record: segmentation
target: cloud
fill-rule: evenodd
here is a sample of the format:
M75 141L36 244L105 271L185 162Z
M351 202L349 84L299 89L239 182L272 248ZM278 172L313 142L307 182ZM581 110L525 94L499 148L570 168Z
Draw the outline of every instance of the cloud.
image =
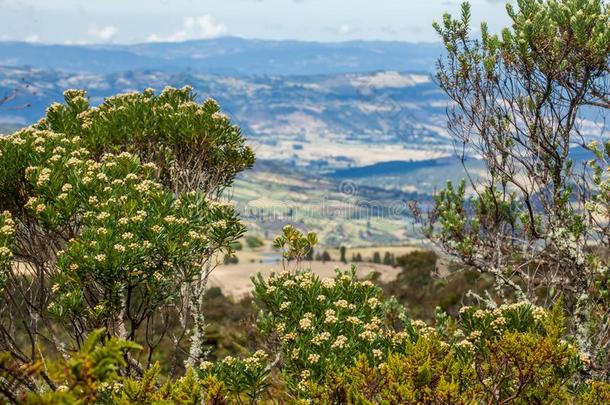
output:
M177 42L192 39L201 39L212 38L220 36L227 32L227 28L225 24L216 21L213 16L207 14L193 17L191 16L184 18L182 28L167 37L163 37L157 34L152 34L148 37L148 41L153 42Z
M118 32L118 28L114 26L107 26L103 27L91 26L88 31L89 35L93 36L102 41L110 41L115 37Z
M26 36L24 39L25 42L34 43L40 42L40 38L39 35L33 34Z
M465 1L463 0L442 0L441 3L442 5L447 6L460 5ZM512 3L515 1L511 0L480 0L479 3L504 4L507 3ZM471 0L471 5L475 6Z
M339 27L338 32L339 34L344 35L345 35L351 32L351 27L347 24L343 24Z

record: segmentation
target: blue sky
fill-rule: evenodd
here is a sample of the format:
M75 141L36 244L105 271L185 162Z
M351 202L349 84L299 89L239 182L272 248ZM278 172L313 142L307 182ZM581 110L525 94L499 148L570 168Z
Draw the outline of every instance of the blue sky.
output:
M356 39L425 42L438 41L430 22L440 19L444 11L459 13L460 0L204 0L0 0L0 40L21 40L50 43L131 43L153 41L175 41L231 35L249 38L310 40L315 41L340 41ZM495 31L508 24L503 0L471 0L474 23L486 20Z

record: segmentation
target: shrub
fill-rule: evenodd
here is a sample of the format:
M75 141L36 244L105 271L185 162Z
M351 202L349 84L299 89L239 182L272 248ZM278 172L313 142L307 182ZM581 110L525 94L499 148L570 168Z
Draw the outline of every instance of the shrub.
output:
M141 373L149 365L161 341L148 339L144 331L157 330L166 348L171 342L174 353L182 353L185 340L191 340L187 361L199 362L204 356L201 346L205 324L201 299L216 254L229 254L245 230L233 206L218 199L222 190L231 183L235 173L253 164L253 152L246 146L238 128L220 113L218 104L212 99L198 105L190 88L178 89L167 88L158 96L149 90L112 97L96 108L91 107L84 91L70 90L65 92L65 104L53 104L39 123L0 139L0 306L0 349L8 351L17 362L34 363L41 352L54 357L76 351L95 329L105 327L109 336L142 343L150 353L145 366L129 356L124 371ZM166 328L176 328L178 323L184 330L179 340L169 339ZM181 354L169 355L175 363L184 360ZM12 267L12 258L20 264Z
M438 62L437 81L452 102L448 112L448 128L456 143L462 145L462 155L479 156L486 169L483 176L470 176L458 185L449 184L436 195L430 211L425 216L415 207L415 215L422 221L424 233L462 264L492 276L498 294L517 296L519 300L555 302L561 298L567 312L574 314L570 329L593 359L588 372L609 380L610 361L608 325L608 258L594 252L608 250L610 238L608 199L610 146L606 128L583 132L582 123L591 116L603 122L609 111L610 5L606 0L519 0L516 5L506 5L510 26L495 34L490 32L486 23L482 23L478 35L473 35L470 4L464 2L459 18L446 14L434 27L443 41L446 52ZM576 145L590 152L585 165L577 164L573 152Z
M333 279L321 279L307 271L277 273L265 281L259 274L254 280L256 297L260 310L257 324L267 341L266 348L244 356L228 356L217 362L205 361L189 369L181 378L167 378L155 364L140 377L122 376L116 372L125 364L124 352L137 350L133 343L101 339L104 331L96 331L78 354L57 364L45 362L44 368L58 370L49 374L52 387L62 387L22 397L31 403L53 403L78 399L79 403L200 403L205 396L206 403L255 403L273 399L288 402L339 403L575 403L602 404L609 397L610 387L601 381L581 381L580 376L588 359L571 339L565 340L564 320L559 303L550 311L527 303L507 304L491 309L464 307L455 319L438 311L435 326L405 317L393 301L384 298L379 288L366 281L358 281L352 271L338 272ZM40 363L20 372L37 380L43 367ZM8 391L5 385L20 374L13 373L8 378L0 371L0 394ZM0 370L10 370L10 363L0 361ZM391 320L397 315L401 322L397 324Z
M261 238L254 236L250 235L246 235L245 240L246 243L249 248L253 249L258 248L264 246L264 242Z
M355 276L355 269L347 272L337 272L335 279L322 279L308 271L293 274L286 272L272 276L266 281L259 275L253 279L255 298L264 312L257 322L263 336L277 341L284 362L283 367L292 387L309 380L318 381L327 373L351 363L361 353L368 353L371 357L371 361L383 358L393 342L385 321L381 290L369 281L359 282Z

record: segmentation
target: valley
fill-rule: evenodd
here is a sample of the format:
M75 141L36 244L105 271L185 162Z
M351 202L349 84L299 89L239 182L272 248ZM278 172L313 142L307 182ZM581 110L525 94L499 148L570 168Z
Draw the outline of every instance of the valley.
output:
M446 111L450 104L430 73L438 49L433 45L384 43L313 44L309 43L287 44L226 38L169 45L155 44L120 46L56 46L2 43L0 49L0 94L10 95L10 101L0 106L0 131L9 132L37 121L52 102L61 102L66 88L86 88L92 105L97 105L110 95L152 88L159 92L166 86L192 86L200 102L208 97L215 98L234 123L240 126L257 158L254 168L241 174L226 195L233 200L252 234L268 239L277 234L286 223L292 223L304 229L317 232L324 247L409 245L422 242L410 217L408 204L416 199L426 207L433 193L450 180L456 183L466 175L445 127ZM471 156L465 159L474 180L483 175L484 167L480 161ZM32 56L52 50L55 57L47 59ZM266 58L273 50L274 60L271 65ZM108 58L108 64L90 63L104 59ZM225 69L231 63L236 69Z

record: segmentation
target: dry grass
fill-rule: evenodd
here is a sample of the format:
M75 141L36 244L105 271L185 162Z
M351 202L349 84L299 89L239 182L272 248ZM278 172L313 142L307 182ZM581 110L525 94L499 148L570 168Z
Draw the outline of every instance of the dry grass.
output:
M260 272L264 277L268 277L272 272L278 272L283 270L282 264L278 262L273 264L251 263L228 265L220 265L213 272L210 278L210 285L218 287L223 291L223 294L232 296L238 298L248 295L252 289L252 283L250 278ZM374 272L379 272L381 281L386 282L394 280L400 271L400 269L385 265L370 263L359 263L357 267L357 274L362 277ZM308 269L309 268L316 274L322 277L333 277L337 268L342 270L349 269L351 265L340 262L320 262L314 261L302 263L302 268Z

